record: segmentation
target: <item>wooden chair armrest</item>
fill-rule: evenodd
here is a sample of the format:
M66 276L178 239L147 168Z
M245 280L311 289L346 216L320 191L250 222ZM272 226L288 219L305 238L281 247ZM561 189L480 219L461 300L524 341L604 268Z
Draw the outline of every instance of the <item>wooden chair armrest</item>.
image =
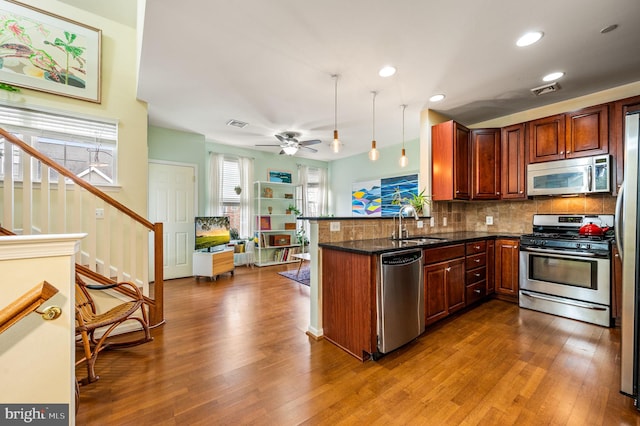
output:
M135 293L135 299L139 300L143 300L143 294L137 286L130 282L122 282L110 284L83 284L85 288L92 290L100 290L100 291L109 289L120 288L124 288Z

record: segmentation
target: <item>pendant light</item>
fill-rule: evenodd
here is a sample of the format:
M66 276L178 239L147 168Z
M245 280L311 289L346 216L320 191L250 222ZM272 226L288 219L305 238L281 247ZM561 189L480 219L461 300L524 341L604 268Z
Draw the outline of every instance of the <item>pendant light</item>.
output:
M372 123L373 121L372 130L372 135L371 150L370 150L368 155L370 160L373 161L377 161L379 158L379 152L376 147L375 132L375 100L377 93L376 91L372 91L373 99L373 109L372 107L373 112L372 114L373 118Z
M339 139L337 127L337 87L339 75L333 73L332 77L335 82L335 104L334 113L335 111L334 120L335 118L334 125L334 138L330 145L331 150L335 153L339 153L342 145L341 141Z
M406 155L404 143L405 141L405 110L407 105L401 105L402 109L402 147L401 156L399 162L400 167L404 167L403 168L407 166L409 162L408 158Z

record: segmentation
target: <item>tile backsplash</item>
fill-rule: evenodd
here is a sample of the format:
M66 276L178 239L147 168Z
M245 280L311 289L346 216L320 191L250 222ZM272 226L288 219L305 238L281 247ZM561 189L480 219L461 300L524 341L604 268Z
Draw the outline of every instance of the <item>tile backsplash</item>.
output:
M410 235L425 235L434 233L466 231L498 232L523 234L532 232L532 218L535 213L574 214L614 214L616 198L610 195L595 195L571 197L537 197L528 200L514 201L433 202L431 215L436 226L430 226L430 218L422 218L423 228L417 228L417 222L412 219L402 220L406 224ZM319 242L330 242L390 237L395 226L399 224L391 218L369 219L360 219L336 218L335 222L340 222L340 231L329 231L330 221L325 220L319 221ZM486 225L486 216L493 216L493 225Z

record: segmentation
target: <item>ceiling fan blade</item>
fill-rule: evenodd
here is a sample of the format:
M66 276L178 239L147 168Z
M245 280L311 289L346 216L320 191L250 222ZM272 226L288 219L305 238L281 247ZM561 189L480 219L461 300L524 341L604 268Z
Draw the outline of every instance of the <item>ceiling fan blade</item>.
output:
M273 147L271 146L279 147L282 145L280 144L257 144L253 146L266 146Z
M310 140L298 142L300 146L305 146L318 144L322 142L322 141L318 139L313 139L315 140Z
M275 134L274 136L280 141L284 143L285 141L286 143L286 139L279 134Z
M304 149L311 152L318 152L318 150L313 148L309 148L311 147L301 145L299 148L302 149Z

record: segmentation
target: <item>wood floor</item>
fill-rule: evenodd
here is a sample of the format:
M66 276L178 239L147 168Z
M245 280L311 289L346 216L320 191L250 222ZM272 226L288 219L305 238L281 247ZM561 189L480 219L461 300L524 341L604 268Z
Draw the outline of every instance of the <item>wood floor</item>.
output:
M284 266L264 268L236 268L235 277L224 276L213 282L188 278L169 281L165 287L166 324L152 331L155 341L134 348L102 352L95 367L100 381L81 388L77 425L205 425L220 424L311 425L358 424L362 425L413 424L436 425L639 425L640 418L630 399L619 394L620 329L609 329L526 310L502 301L494 300L432 328L415 341L378 361L361 363L326 341L315 341L306 335L309 315L309 288L276 274Z

